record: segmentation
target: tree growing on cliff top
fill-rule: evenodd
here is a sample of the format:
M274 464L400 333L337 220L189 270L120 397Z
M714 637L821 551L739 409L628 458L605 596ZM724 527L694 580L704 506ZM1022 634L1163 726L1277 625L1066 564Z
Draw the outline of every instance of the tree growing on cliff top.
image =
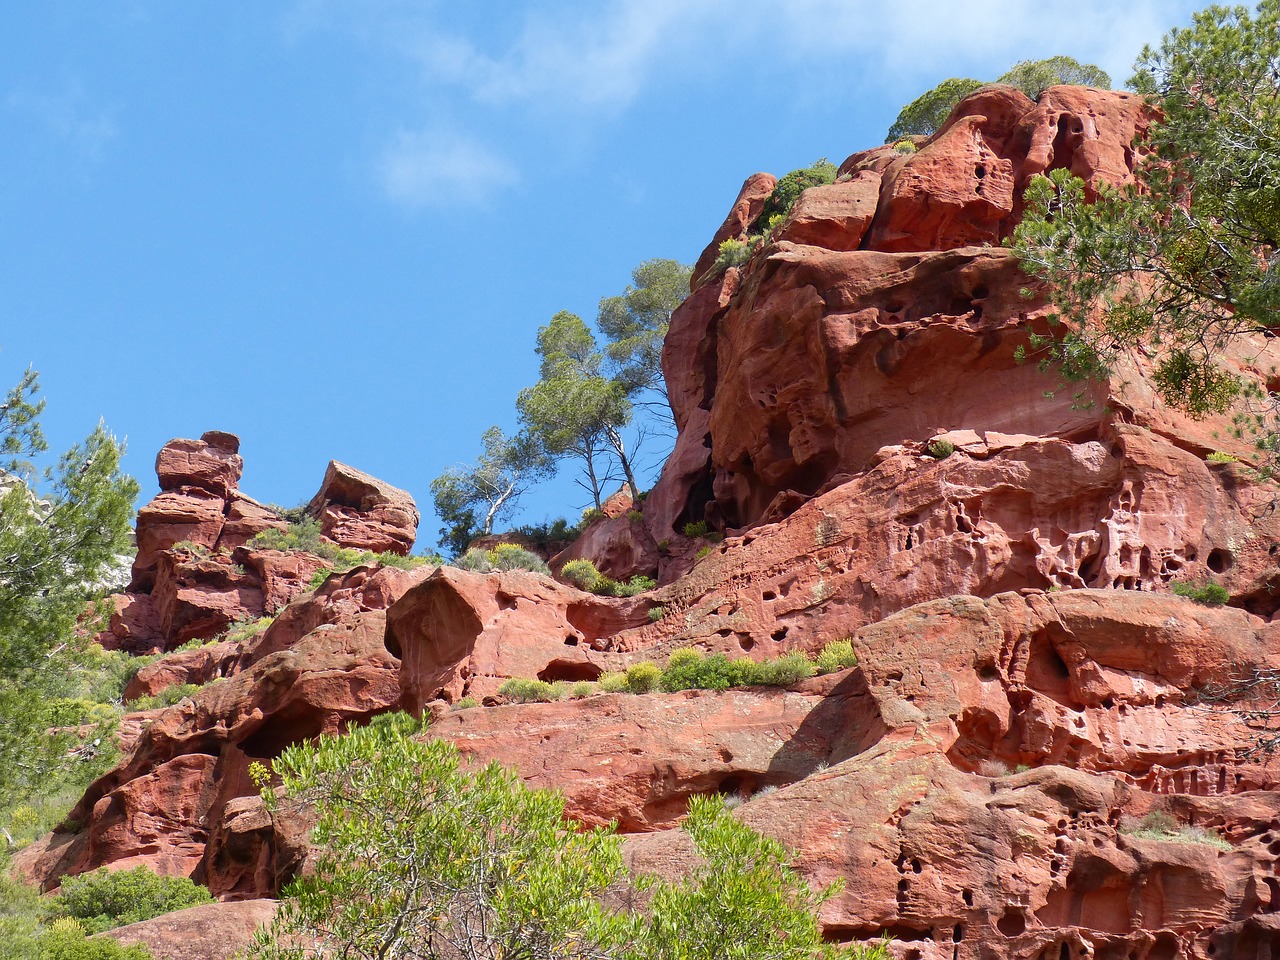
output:
M478 536L491 534L495 523L511 514L523 493L551 470L551 463L537 443L525 432L509 439L499 427L491 426L482 436L483 451L473 464L453 466L432 481L431 488L436 512L447 525L441 529L441 542L455 556L465 551L469 543Z
M44 405L34 371L28 371L0 404L0 590L0 802L14 792L22 792L40 781L46 696L56 684L74 650L74 629L91 595L129 545L130 519L138 485L118 471L123 447L101 426L62 456L55 467L39 473L31 463L49 448L39 425Z
M1247 8L1213 6L1195 15L1192 27L1172 30L1157 49L1144 49L1131 84L1158 104L1164 118L1153 125L1140 149L1151 156L1135 170L1136 184L1122 190L1102 189L1095 200L1080 181L1061 169L1031 182L1026 191L1027 209L1014 244L1027 272L1045 282L1062 326L1058 335L1034 341L1034 346L1069 378L1108 375L1121 350L1142 343L1156 358L1155 383L1165 400L1196 415L1226 409L1238 394L1240 383L1220 366L1216 357L1238 333L1275 330L1280 313L1280 0L1262 0L1252 15Z
M670 411L661 364L662 349L672 314L688 295L692 268L669 259L651 259L642 263L632 271L632 282L621 295L601 299L596 323L607 342L604 352L613 370L613 377L633 403L647 404L646 395L657 397L653 412L668 419Z
M903 108L888 132L886 142L893 142L909 136L930 136L941 128L959 102L986 84L971 78L949 78L923 94ZM1035 100L1050 86L1061 84L1077 84L1105 88L1110 86L1111 78L1103 69L1091 64L1083 64L1071 57L1061 55L1039 60L1021 61L997 79L994 83L1015 86Z
M792 868L785 848L736 821L718 798L695 798L685 825L703 861L690 877L674 883L650 878L639 881L651 893L647 910L609 907L604 896L632 882L622 860L621 841L612 828L579 829L565 819L565 800L558 792L529 790L515 773L496 765L466 765L452 743L426 739L421 725L402 714L383 717L342 737L288 747L274 765L288 797L312 800L317 816L314 871L291 884L273 928L258 934L252 956L260 960L307 960L329 955L358 960L392 957L438 960L760 960L887 960L883 948L840 948L823 943L815 911L836 889L813 890ZM294 936L315 942L310 946L292 946ZM277 802L274 791L263 791L269 805Z
M633 409L625 384L604 374L605 357L582 318L563 310L537 333L537 352L541 358L539 383L520 392L517 404L523 426L551 459L575 459L581 463L586 478L578 481L591 493L596 509L601 507L604 488L612 477L612 464L617 463L635 500L640 499L631 458L622 430L632 421Z

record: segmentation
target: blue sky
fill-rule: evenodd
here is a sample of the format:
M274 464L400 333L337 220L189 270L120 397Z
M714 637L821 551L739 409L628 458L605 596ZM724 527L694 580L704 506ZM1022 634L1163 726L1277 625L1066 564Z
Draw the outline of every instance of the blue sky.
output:
M594 318L599 298L622 292L636 263L657 256L692 262L723 217L744 178L761 169L780 174L824 156L834 161L879 142L902 105L947 76L996 77L1016 61L1062 53L1103 66L1122 84L1138 51L1201 5L1178 0L902 1L874 5L848 0L645 0L460 3L316 0L270 3L151 0L11 0L0 9L0 381L7 388L29 364L39 370L48 404L45 428L56 449L82 438L100 418L129 442L127 468L154 494L153 456L166 439L222 428L242 436L246 493L290 505L313 494L329 459L340 459L412 491L424 513L420 543L435 540L428 485L447 465L474 458L487 425L515 426L514 395L536 379L533 333L559 309ZM522 520L577 514L584 498L564 477L527 496Z

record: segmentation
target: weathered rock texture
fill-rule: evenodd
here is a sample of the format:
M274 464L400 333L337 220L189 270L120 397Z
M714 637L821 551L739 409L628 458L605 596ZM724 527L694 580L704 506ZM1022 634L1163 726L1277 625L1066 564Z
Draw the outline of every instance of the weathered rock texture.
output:
M165 445L155 459L161 492L138 512L137 551L129 592L115 597L108 629L99 637L104 646L142 653L170 649L189 640L214 637L239 620L255 619L274 612L308 589L312 576L329 562L310 555L248 548L249 542L267 529L287 530L285 518L237 490L243 467L238 436L211 431L198 440L176 439ZM419 515L408 493L342 464L330 462L321 488L307 509L320 523L322 537L336 546L405 555L412 549Z
M1249 443L1224 418L1193 421L1158 401L1140 351L1126 358L1112 381L1064 389L1014 355L1046 318L1012 256L998 245L1016 225L1029 176L1068 167L1095 189L1131 178L1151 112L1133 95L1053 87L1033 103L1009 87L979 90L913 155L882 147L849 157L836 184L810 190L744 266L715 271L718 243L751 230L776 179L752 176L696 267L693 293L673 318L663 360L679 439L640 516L621 506L555 560L588 556L614 578L658 571L663 586L637 598L599 598L534 574L360 568L299 596L315 567L305 558L243 549L249 530L278 521L238 495L235 445L221 434L165 448L162 495L139 516L138 591L118 600L112 631L119 641L200 635L238 610L287 604L269 630L246 640L170 655L140 673L131 690L214 680L181 705L137 719L120 765L91 786L72 815L79 832L59 832L18 856L19 870L51 887L67 872L143 862L165 872L190 874L231 900L271 896L308 861L306 808L266 809L246 772L290 744L397 707L433 716L433 735L516 768L529 784L563 789L573 816L588 824L617 820L637 868L675 874L692 862L688 839L675 828L692 794L715 792L742 798L738 816L795 848L801 869L816 882L846 881L822 914L830 938L867 941L891 933L899 960L1260 960L1280 955L1280 795L1275 768L1253 752L1262 725L1207 697L1237 679L1280 666L1280 528L1272 489L1213 450L1248 457ZM688 647L756 658L821 647L851 637L859 666L782 690L597 695L543 704L502 704L507 678L583 681ZM399 492L335 463L311 506L330 538L383 550L405 550L418 514ZM1245 342L1222 362L1260 386L1280 361L1270 341ZM1209 609L1172 595L1171 584L1213 581L1228 589L1231 608ZM689 522L707 522L724 540L684 536ZM217 558L226 536L233 540L237 570Z

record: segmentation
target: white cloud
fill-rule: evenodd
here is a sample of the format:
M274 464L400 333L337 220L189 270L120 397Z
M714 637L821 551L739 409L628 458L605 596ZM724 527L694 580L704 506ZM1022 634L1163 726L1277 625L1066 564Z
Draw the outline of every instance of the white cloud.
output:
M101 159L108 144L119 136L119 128L114 117L118 109L96 107L88 103L79 81L72 81L63 92L55 94L35 92L29 89L20 89L10 92L5 101L6 108L31 117L49 133L72 146L82 159L93 162Z
M467 136L441 130L402 131L394 136L383 152L378 165L378 173L384 190L392 200L412 208L467 205L486 201L519 179L512 166L488 148Z

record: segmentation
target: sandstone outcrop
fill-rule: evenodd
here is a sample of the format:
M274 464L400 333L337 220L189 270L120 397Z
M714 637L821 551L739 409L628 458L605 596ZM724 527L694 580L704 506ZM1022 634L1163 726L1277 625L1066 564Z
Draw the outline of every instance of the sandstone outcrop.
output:
M274 918L276 903L271 900L250 900L197 906L107 932L104 936L126 945L145 944L157 960L232 960L251 943L254 932Z
M635 867L676 876L693 861L687 838L675 828L692 794L733 796L742 819L791 846L806 877L846 885L822 910L827 937L847 942L893 936L897 960L1259 960L1280 954L1280 776L1254 749L1269 720L1215 697L1237 681L1280 666L1280 525L1273 491L1243 464L1252 444L1226 417L1192 420L1158 400L1141 350L1126 355L1110 382L1062 386L1017 356L1048 312L1002 243L1018 221L1025 182L1043 170L1069 168L1094 189L1131 178L1152 112L1134 95L1055 87L1033 102L1014 89L983 88L912 154L883 146L848 157L835 184L811 189L741 267L714 268L719 243L752 230L776 178L750 177L694 271L694 291L673 318L662 356L678 437L658 483L641 505L619 503L552 563L585 556L615 579L657 572L662 586L633 598L601 598L533 573L360 567L311 589L315 558L246 548L252 530L282 521L239 493L235 445L220 434L165 447L161 496L139 516L138 591L117 599L111 634L122 647L204 634L242 609L281 610L263 633L165 657L140 672L129 689L139 695L182 682L206 683L191 699L132 723L120 763L86 791L65 829L19 855L18 868L49 888L65 873L139 862L193 876L230 901L272 896L308 862L308 809L267 809L246 771L291 744L398 707L432 716L432 731L476 758L513 766L529 785L564 790L572 816L587 824L618 821ZM505 704L499 690L512 677L581 683L685 647L760 659L850 639L858 666L788 688L585 696L547 703ZM418 515L407 495L335 462L310 508L330 540L380 551L407 552ZM1271 340L1242 340L1221 360L1248 382L1265 387L1280 359ZM1231 606L1215 610L1171 594L1173 585L1212 583L1225 587Z
M166 444L157 456L156 470L161 492L138 512L137 551L129 592L114 597L114 611L99 641L105 646L141 654L170 649L189 640L214 637L237 621L256 619L278 610L309 588L311 578L330 563L314 555L249 548L254 536L267 530L288 530L283 516L237 490L243 467L237 436L215 431L204 434L200 440L176 439ZM331 461L320 489L307 509L320 525L322 538L338 547L406 555L413 546L419 514L408 493L352 468Z

